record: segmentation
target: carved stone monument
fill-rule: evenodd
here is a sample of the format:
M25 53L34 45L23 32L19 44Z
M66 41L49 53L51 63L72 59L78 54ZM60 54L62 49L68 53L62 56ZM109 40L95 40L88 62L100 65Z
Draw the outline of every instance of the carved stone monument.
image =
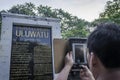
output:
M22 15L7 13L2 13L2 28L1 32L0 51L0 79L3 80L53 80L53 79L55 72L53 64L54 63L53 50L53 39L56 38L61 38L60 25L60 21L59 19L40 17L32 16Z

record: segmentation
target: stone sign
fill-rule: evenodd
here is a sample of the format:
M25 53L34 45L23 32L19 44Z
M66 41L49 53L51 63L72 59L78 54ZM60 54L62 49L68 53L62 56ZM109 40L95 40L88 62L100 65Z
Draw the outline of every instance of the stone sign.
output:
M59 25L60 20L52 18L46 18L31 16L22 15L7 13L2 13L2 23L1 44L2 48L0 48L0 79L5 80L53 80L55 72L53 62L54 64L53 49L53 39L56 38L61 38L60 27L60 23Z

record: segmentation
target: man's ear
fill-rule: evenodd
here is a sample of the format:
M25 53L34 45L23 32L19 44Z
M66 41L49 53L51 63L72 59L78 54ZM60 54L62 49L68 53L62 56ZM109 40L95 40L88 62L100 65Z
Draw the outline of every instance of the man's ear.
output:
M98 59L96 55L92 52L90 54L90 58L91 66L94 67L98 66Z

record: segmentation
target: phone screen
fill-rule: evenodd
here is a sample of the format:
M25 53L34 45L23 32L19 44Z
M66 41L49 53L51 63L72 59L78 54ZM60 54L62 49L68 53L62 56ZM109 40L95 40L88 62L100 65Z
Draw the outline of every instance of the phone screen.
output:
M75 62L75 63L79 64L83 64L86 63L86 56L85 45L84 44L74 43L73 46L73 58Z

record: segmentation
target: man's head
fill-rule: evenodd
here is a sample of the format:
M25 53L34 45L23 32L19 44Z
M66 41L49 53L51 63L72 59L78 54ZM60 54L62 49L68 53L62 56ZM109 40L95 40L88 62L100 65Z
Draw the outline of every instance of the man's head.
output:
M107 23L108 24L102 24L98 25L96 29L92 32L88 38L87 43L87 47L90 54L88 55L92 55L93 54L95 59L96 56L97 58L97 60L96 60L94 65L94 60L90 65L91 67L89 68L93 67L92 68L96 65L96 61L99 60L99 61L103 67L105 67L107 69L111 69L120 68L120 26L119 26L115 24L111 24Z

